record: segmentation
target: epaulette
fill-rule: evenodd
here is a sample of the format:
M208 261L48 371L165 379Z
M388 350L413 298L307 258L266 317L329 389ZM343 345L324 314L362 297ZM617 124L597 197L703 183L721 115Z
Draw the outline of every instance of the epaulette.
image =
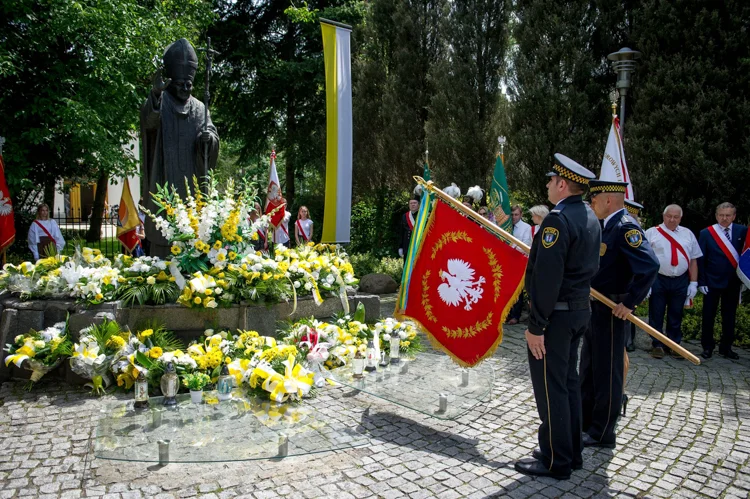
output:
M562 211L558 209L554 209L549 212L551 213L559 213Z

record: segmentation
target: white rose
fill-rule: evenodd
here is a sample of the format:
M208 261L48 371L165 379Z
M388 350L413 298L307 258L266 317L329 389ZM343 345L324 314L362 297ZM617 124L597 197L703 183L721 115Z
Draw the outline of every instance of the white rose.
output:
M299 288L301 286L301 282L299 281L295 281L294 283L294 287L297 288Z
M383 340L386 341L390 341L391 339L391 338L390 334L384 334L383 336Z
M407 337L407 333L403 331L399 332L399 337L401 340L405 340Z
M156 282L156 281L155 277L151 276L147 278L146 282L150 285L154 285Z
M308 282L306 284L305 282L304 288L309 291L312 289L312 284Z

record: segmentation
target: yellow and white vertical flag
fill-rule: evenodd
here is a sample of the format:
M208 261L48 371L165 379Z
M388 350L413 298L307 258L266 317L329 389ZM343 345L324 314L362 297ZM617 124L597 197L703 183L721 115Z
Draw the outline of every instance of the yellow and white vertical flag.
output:
M322 243L348 243L350 239L352 193L352 106L350 40L351 27L331 21L321 19L324 52L325 72L327 129L325 203L323 224Z

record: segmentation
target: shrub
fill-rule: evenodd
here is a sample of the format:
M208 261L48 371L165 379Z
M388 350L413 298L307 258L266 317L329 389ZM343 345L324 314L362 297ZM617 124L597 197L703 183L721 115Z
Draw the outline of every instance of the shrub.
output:
M350 255L350 261L353 267L355 275L359 278L365 275L373 273L380 273L389 275L398 282L400 282L403 270L403 261L401 258L387 257L380 258L370 252L365 253L356 253Z
M380 261L376 271L379 273L386 274L392 277L396 282L400 282L401 280L403 269L403 258L383 257Z
M696 340L700 341L702 333L702 317L703 295L699 293L693 301L693 307L689 309L685 309L682 322L682 328L683 338L687 340ZM735 329L735 345L744 348L750 347L750 293L744 293L742 303L738 306ZM718 343L721 337L721 306L720 306L715 319L714 328L714 337ZM636 314L640 317L648 317L648 301L646 301L637 307Z
M744 348L750 347L750 302L750 293L744 293L742 303L738 306L735 327L735 345ZM686 309L683 318L682 325L683 337L686 339L695 339L700 340L702 332L702 316L703 296L699 293L694 300L694 305L692 309ZM721 337L721 306L720 304L714 324L714 337L718 343Z

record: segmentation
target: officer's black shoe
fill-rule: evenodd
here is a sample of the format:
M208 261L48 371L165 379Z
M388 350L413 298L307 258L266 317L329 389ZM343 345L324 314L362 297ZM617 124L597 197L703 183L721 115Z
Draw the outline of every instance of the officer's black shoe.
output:
M514 466L516 471L523 474L533 476L544 476L553 478L559 480L566 480L570 478L570 472L566 473L561 472L551 471L539 461L535 459L527 459L522 461L517 461Z
M626 346L626 351L629 352L633 352L637 349L636 348L633 342L629 342Z
M614 442L610 443L602 442L596 440L587 433L585 431L582 436L582 439L584 447L594 447L607 448L612 449L616 447L616 443Z
M702 354L701 352L701 357L704 359L710 359L712 356L712 351L710 350L703 350Z
M532 454L532 457L537 460L541 462L543 461L543 455L539 449L535 449ZM582 463L573 463L571 467L572 467L572 470L578 470L582 469Z
M739 355L730 349L731 350L721 351L719 352L721 356L733 360L737 360L739 359Z

